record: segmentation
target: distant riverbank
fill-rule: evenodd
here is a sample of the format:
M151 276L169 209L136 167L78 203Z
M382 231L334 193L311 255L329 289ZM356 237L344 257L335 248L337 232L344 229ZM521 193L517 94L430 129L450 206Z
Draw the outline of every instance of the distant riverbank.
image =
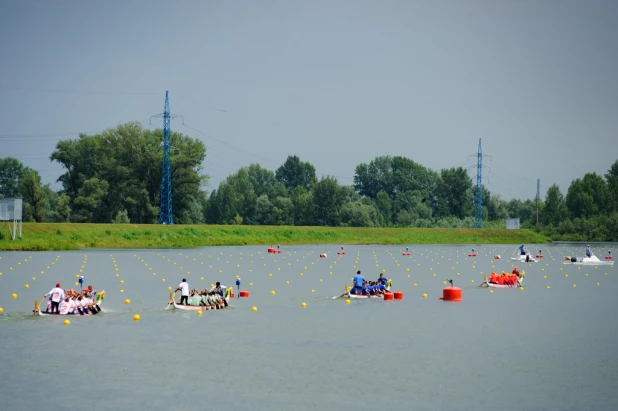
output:
M395 228L305 227L283 226L188 225L154 225L43 223L23 223L23 239L10 240L6 226L2 229L3 237L0 241L0 250L70 250L86 248L176 248L212 246L322 244L344 245L349 244L400 244L404 245L425 244L539 244L551 242L549 238L528 230L484 229Z

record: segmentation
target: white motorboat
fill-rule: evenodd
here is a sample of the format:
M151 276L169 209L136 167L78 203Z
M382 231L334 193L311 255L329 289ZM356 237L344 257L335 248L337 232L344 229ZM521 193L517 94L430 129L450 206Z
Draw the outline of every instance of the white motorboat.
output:
M536 259L529 253L525 254L527 255L517 255L516 257L512 257L511 260L513 261L517 261L522 263L529 262L538 262L538 259Z
M571 257L570 259L563 262L564 265L588 265L592 266L607 265L613 265L615 261L609 260L601 260L593 254L591 257Z

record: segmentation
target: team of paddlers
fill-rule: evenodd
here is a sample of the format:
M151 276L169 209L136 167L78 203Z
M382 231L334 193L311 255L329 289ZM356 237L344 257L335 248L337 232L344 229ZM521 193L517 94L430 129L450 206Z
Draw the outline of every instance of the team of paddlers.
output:
M492 272L489 278L489 283L504 285L516 285L519 281L522 275L516 266L511 274L502 271L502 274L498 274L494 272Z
M228 289L219 282L216 283L216 286L209 290L207 289L200 291L194 288L190 292L186 279L183 278L177 289L173 292L181 291L181 301L176 305L181 305L200 306L217 309L227 307L227 302L225 296Z
M75 314L79 315L92 314L97 314L101 309L98 304L97 297L97 293L93 288L91 284L82 290L78 291L71 289L65 290L61 288L61 284L57 283L55 287L43 297L49 297L46 308L45 313L51 314L68 315Z

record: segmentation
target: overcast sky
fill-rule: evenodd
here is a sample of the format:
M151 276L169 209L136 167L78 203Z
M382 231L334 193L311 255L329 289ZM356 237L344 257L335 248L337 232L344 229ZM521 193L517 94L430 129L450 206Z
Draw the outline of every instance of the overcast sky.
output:
M402 155L435 170L459 166L468 167L475 182L478 138L486 155L483 181L491 191L506 199L535 197L537 177L541 179L542 198L550 184L557 183L565 194L571 181L593 170L603 176L618 156L618 0L453 0L363 1L359 0L147 1L0 1L0 7L0 157L13 156L40 172L44 181L59 190L56 180L63 171L59 164L48 161L58 139L75 138L79 132L95 132L134 120L148 126L150 116L163 112L165 91L169 89L171 112L184 116L184 121L172 121L172 129L203 140L208 150L203 169L211 176L210 190L240 167L255 162L274 170L293 154L315 165L318 175L335 175L342 184L352 184L355 166L381 155ZM158 129L163 120L152 119Z

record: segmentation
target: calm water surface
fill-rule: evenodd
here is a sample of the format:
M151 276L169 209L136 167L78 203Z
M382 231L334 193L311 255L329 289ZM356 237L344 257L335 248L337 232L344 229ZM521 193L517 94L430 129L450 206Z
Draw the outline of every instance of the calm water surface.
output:
M179 410L196 409L261 410L339 410L343 409L436 410L618 410L618 284L615 267L575 267L562 265L564 255L584 255L582 246L541 246L545 257L537 264L518 264L526 273L524 290L477 288L485 273L512 269L509 259L515 252L515 246L477 246L478 258L467 257L472 246L410 246L411 257L401 256L404 246L377 246L345 247L347 254L339 257L335 246L282 247L283 254L269 255L264 247L235 247L182 250L90 250L75 252L0 252L0 360L0 408L7 410L55 409L71 407L99 410ZM72 287L77 273L85 276L86 283L107 291L103 315L92 317L32 317L33 304L58 282ZM170 287L176 288L184 276L191 287L204 288L217 281L231 286L240 274L243 288L251 292L248 299L234 299L229 309L206 312L200 317L195 312L165 311ZM357 268L370 280L383 271L405 295L402 301L354 301L350 304L330 298L341 293ZM463 302L454 304L438 300L448 278L463 289ZM601 257L606 254L607 246L594 250ZM132 321L137 312L142 321Z

